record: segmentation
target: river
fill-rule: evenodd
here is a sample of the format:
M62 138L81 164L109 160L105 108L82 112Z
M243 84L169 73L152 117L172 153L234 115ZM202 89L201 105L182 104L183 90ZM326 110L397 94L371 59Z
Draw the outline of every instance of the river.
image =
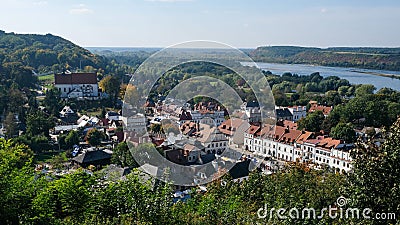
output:
M384 87L392 88L392 89L400 91L400 79L376 75L381 74L388 76L394 75L395 76L400 76L400 71L373 70L367 69L351 68L335 67L317 66L301 64L288 64L266 63L256 62L257 66L261 69L265 71L269 71L274 74L281 75L286 72L301 75L309 75L315 72L319 72L321 76L325 77L330 76L337 76L341 78L346 79L353 84L373 84L378 90ZM248 66L253 64L246 62L241 63Z

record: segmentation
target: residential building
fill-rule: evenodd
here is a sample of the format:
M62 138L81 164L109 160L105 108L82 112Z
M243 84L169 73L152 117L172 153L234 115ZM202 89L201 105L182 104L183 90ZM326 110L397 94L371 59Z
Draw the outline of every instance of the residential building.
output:
M243 134L248 128L250 126L248 122L242 119L236 118L232 118L225 121L218 126L219 131L225 135L228 139L229 140L229 144L235 145L239 147L243 146L244 142L244 138Z
M55 86L60 92L60 98L77 98L98 99L100 96L100 94L98 86L97 77L96 73L63 73L59 74L55 74Z
M325 117L327 117L329 115L333 108L332 106L326 106L320 105L315 101L310 101L310 105L311 105L310 109L307 111L310 113L317 111L322 111Z
M247 118L249 123L260 123L261 121L261 110L258 102L254 101L250 102L246 102L241 106L241 110L245 112Z
M307 109L306 106L294 106L290 107L287 107L289 111L290 111L293 116L293 121L296 122L302 118L306 117L307 113Z
M284 108L278 107L276 109L276 114L277 120L286 120L293 121L293 115L289 109L288 108Z

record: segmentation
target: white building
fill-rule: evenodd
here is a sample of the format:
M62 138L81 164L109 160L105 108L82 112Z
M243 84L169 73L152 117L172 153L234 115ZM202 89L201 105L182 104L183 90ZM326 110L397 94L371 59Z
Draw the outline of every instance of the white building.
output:
M64 73L60 74L55 74L55 86L61 93L60 98L78 98L82 97L83 98L96 99L100 97L100 94L97 81L97 75L94 73Z
M142 114L138 113L137 115L126 117L122 117L122 120L125 127L125 131L130 132L138 133L141 134L145 133L147 129L146 126L147 125L146 121L147 121L145 116Z
M306 162L311 163L320 168L326 166L336 170L338 172L347 172L352 169L350 151L354 146L353 144L344 144L340 141L322 136L314 137L316 135L311 132L295 130L287 127L278 126L274 129L271 127L267 127L261 128L253 125L248 128L244 134L244 149L252 152L260 156L267 157L272 157L276 159L291 162Z
M295 106L291 107L288 107L288 110L292 113L293 117L293 121L296 122L302 118L306 117L307 113L307 109L306 106Z
M245 112L247 118L249 123L256 123L261 122L261 110L258 102L246 102L241 106L241 110Z

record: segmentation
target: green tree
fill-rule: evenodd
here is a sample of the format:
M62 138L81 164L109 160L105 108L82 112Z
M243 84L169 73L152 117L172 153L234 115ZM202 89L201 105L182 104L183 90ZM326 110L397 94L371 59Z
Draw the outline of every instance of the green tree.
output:
M28 114L26 124L27 128L27 133L32 136L43 134L47 137L49 136L49 129L53 128L55 124L54 123L51 118L46 115L41 111L38 111Z
M383 212L393 212L398 215L400 207L400 194L399 190L400 182L400 167L399 162L400 150L400 118L393 125L390 130L386 135L386 140L382 146L376 146L372 140L366 143L358 143L357 146L351 153L353 160L353 172L349 176L350 185L346 188L351 202L350 207L362 209L368 208L372 210L372 213ZM396 221L391 221L369 220L370 224L389 224Z
M373 94L376 89L377 88L373 85L369 84L364 84L360 85L360 86L356 88L355 93L356 97L360 97Z
M98 146L104 138L104 133L99 130L95 128L93 128L89 130L86 136L86 139L89 144L93 146Z
M78 144L79 144L79 133L77 131L73 130L71 130L65 138L66 147L68 148L72 148L73 145Z
M336 126L331 129L331 131L330 136L336 139L343 140L347 142L347 143L351 143L355 141L356 137L356 134L353 127L350 123L338 123Z
M307 114L307 116L303 118L298 121L298 129L300 130L304 129L308 131L315 132L319 132L322 128L321 124L322 125L324 121L325 117L322 111L317 111Z
M0 220L2 224L21 224L20 220L26 212L30 210L30 201L34 193L33 184L34 184L33 179L33 153L26 145L20 144L15 144L12 140L7 140L0 138L0 196L1 194L0 203Z
M115 149L114 149L111 161L114 163L123 167L138 167L138 165L134 159L126 142L122 142L120 143L119 143Z
M104 91L109 94L111 98L115 101L117 98L119 94L120 90L120 81L114 76L105 76L99 83L99 87Z
M31 219L37 224L53 224L58 223L63 220L70 224L80 224L85 217L85 212L87 212L93 200L92 193L92 188L94 184L94 177L91 175L83 171L79 171L75 173L66 175L59 179L49 182L46 187L39 192L32 202L32 209L35 216Z
M60 108L61 110L60 97L60 93L58 89L54 88L51 88L47 90L45 96L43 103L43 104L47 109L50 112L54 115L58 115Z
M4 125L6 130L6 134L7 138L11 138L17 135L18 127L17 123L16 122L15 117L13 113L9 112L6 117L4 123Z

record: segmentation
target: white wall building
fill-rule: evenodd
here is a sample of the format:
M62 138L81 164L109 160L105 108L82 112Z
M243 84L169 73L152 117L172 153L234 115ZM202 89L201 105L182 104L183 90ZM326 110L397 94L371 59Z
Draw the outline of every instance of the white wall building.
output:
M63 98L79 98L79 97L92 99L96 99L100 97L100 94L97 81L97 75L94 73L63 73L61 74L55 74L55 87L61 92L60 97Z
M292 113L293 117L293 121L296 122L307 115L307 110L306 106L295 106L291 107L288 107L288 110Z

